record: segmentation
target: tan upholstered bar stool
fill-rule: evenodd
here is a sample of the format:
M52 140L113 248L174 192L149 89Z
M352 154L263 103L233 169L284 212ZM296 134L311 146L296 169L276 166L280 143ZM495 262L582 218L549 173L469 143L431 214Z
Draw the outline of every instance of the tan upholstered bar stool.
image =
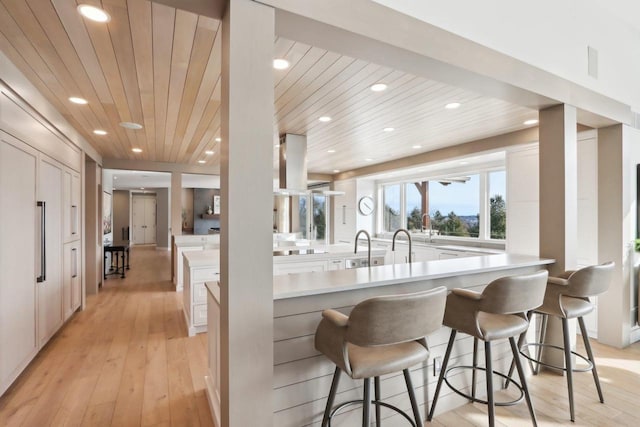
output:
M548 272L543 270L532 274L500 278L489 283L481 293L463 289L455 289L448 295L443 323L452 329L435 392L428 420L432 420L443 381L455 392L472 401L487 404L488 410L489 426L495 426L495 406L510 405L518 402L525 396L533 424L537 423L515 339L527 330L529 324L527 312L541 305L544 297ZM507 377L492 370L491 341L509 339L514 359L520 378L521 397L515 401L503 403L494 401L493 390L493 373L505 378ZM474 359L473 366L457 366L447 369L456 335L459 331L474 336ZM472 368L472 395L468 395L450 385L446 377L449 371L462 368ZM478 369L486 372L487 401L475 398L475 373ZM485 368L478 368L476 362L477 340L483 340L485 348Z
M562 370L566 372L568 390L570 414L571 421L575 421L575 414L573 392L573 371L585 372L591 369L600 402L604 403L603 396L592 351L583 317L594 310L594 305L588 298L604 293L608 288L612 279L615 264L611 261L600 265L587 267L576 271L566 271L558 277L549 277L543 304L533 311L543 316L538 343L525 344L525 347L533 346L537 347L535 359L530 357L526 352L522 352L523 356L534 362L536 366L534 374L538 373L540 365ZM548 316L554 316L560 318L562 322L563 338L563 347L544 343ZM577 317L588 358L575 352L571 351L569 326L568 321ZM541 361L543 348L553 348L564 351L565 366L554 366ZM572 363L572 353L587 363L587 368L576 369Z
M440 287L429 291L403 295L375 297L364 301L356 305L348 316L334 310L325 310L315 336L315 348L329 358L336 366L321 427L330 426L331 419L336 412L348 405L363 403L363 426L370 426L370 406L372 402L376 407L376 426L380 425L380 406L386 407L399 413L415 427L423 427L408 368L424 361L429 357L429 351L425 336L442 327L446 296L446 288ZM391 405L380 400L380 375L403 371L405 380L413 411L415 423L406 413ZM346 402L332 409L340 377L342 370L353 379L364 379L364 399ZM375 399L371 401L370 390L371 378L374 378Z

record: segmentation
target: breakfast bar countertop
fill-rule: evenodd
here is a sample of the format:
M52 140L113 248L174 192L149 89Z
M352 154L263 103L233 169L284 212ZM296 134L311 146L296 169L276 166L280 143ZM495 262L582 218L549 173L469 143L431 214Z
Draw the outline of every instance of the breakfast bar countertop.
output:
M275 276L273 281L274 285L274 300L300 297L360 289L377 287L457 276L461 276L479 273L513 269L520 267L538 266L542 267L555 262L555 260L526 255L504 254L494 254L467 258L430 261L407 264L394 264L363 268L332 271L321 273L304 273Z

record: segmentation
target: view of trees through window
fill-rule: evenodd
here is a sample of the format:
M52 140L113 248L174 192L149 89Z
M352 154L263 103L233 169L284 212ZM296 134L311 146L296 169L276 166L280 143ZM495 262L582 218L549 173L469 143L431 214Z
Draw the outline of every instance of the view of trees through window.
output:
M404 225L409 231L431 230L432 235L480 238L480 225L481 197L488 197L489 203L488 222L490 239L504 239L506 235L506 175L504 171L486 173L488 196L480 195L480 174L467 175L465 180L453 180L413 182L383 186L383 231L394 231ZM401 221L402 210L400 206L404 199L404 208L405 222ZM427 211L429 212L429 219L422 215ZM400 197L404 190L404 198Z
M506 176L505 171L497 171L489 173L490 214L490 239L506 239Z

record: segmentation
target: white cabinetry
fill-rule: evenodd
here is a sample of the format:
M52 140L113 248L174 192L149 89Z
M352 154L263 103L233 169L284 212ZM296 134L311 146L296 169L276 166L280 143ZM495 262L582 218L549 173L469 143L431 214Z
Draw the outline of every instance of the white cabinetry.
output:
M37 297L35 279L38 274L35 261L37 256L36 230L39 226L36 208L37 195L36 190L38 155L36 151L0 131L0 237L0 315L0 395L4 392L26 366L38 351L36 320L36 307Z
M333 227L334 243L352 243L357 230L356 193L356 179L351 180L336 181L333 188L338 191L344 191L346 195L333 198Z
M207 328L207 294L205 282L215 282L219 280L219 251L215 250L205 250L188 252L183 255L184 261L184 278L183 301L183 308L189 336L193 336L197 333L206 332Z
M66 168L63 172L63 204L64 242L74 241L79 239L81 190L80 181L80 175L76 172Z
M327 264L327 260L316 260L314 261L293 262L283 263L274 263L273 268L273 274L278 275L298 273L309 272L322 272L328 270Z
M81 306L81 274L80 241L75 241L64 245L63 266L63 312L64 320L66 320Z
M39 169L38 202L40 208L39 213L41 220L38 239L41 243L40 254L40 270L37 281L38 301L38 331L40 346L44 345L63 323L62 253L63 215L63 195L62 188L63 172L61 166L50 160L45 158L40 160Z
M20 140L0 129L0 395L4 392L38 352L81 304L82 287L80 271L81 249L79 219L81 204L80 174L69 166L80 168L80 150L56 137L40 148L41 140ZM35 130L40 125L29 115L30 122L19 128ZM2 98L2 107L7 111L15 107ZM57 152L57 161L42 152ZM0 124L6 125L0 116Z

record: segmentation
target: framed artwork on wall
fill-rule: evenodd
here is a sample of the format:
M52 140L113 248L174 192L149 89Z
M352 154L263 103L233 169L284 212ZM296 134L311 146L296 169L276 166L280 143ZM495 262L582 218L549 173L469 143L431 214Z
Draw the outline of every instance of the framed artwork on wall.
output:
M106 235L112 233L112 197L111 193L103 192L103 216L102 220L103 230L103 235Z
M220 214L220 196L218 195L214 195L213 200L213 214Z

